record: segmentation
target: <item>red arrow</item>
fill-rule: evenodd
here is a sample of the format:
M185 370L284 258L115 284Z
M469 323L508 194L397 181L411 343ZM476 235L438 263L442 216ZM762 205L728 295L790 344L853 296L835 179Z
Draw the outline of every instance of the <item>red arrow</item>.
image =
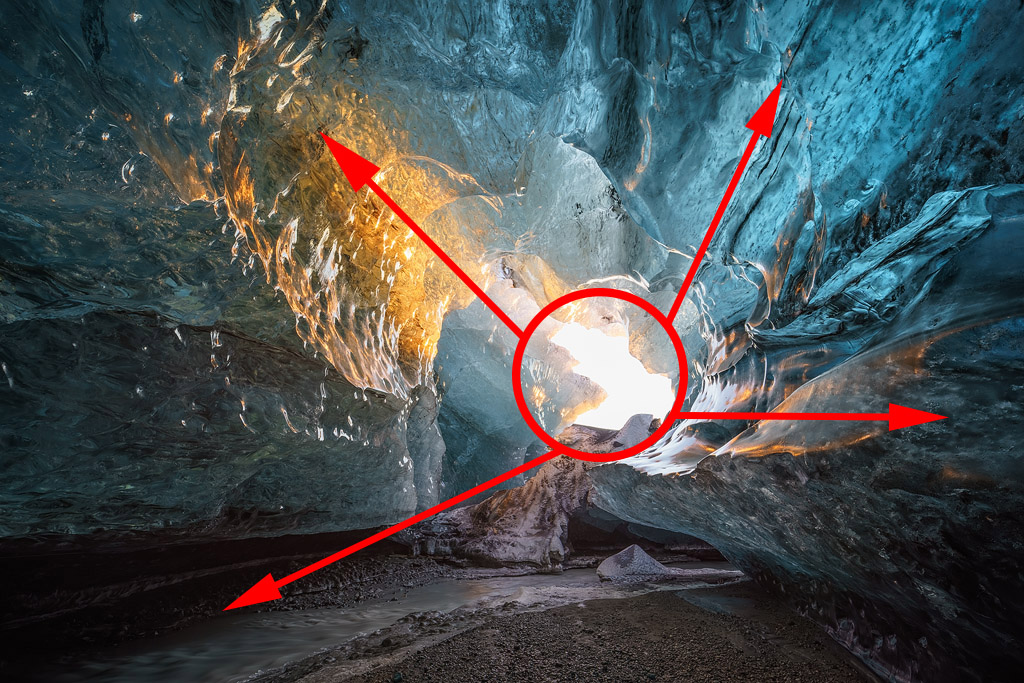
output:
M466 284L483 303L518 337L522 337L523 332L508 316L442 249L393 199L376 184L372 177L381 169L352 150L345 147L322 132L322 136L345 176L357 193L365 184L407 225L462 282Z
M753 132L703 240L696 253L686 277L668 314L669 320L674 320L694 279L705 254L715 233L760 137L770 138L774 123L781 91L781 80L745 126Z
M281 598L280 588L428 518L548 461L559 455L559 451L551 451L491 479L329 556L276 581L270 573L225 608L227 610L270 601ZM399 205L376 184L372 177L381 170L375 165L326 135L321 134L354 191L358 192L364 185L369 187L493 312L518 337L522 338L523 332L504 312L413 220Z
M947 417L890 403L888 413L831 413L797 412L682 412L675 414L675 419L744 420L799 420L822 421L887 421L891 431L929 422L947 419Z
M556 451L551 451L510 470L411 517L289 575L276 581L271 574L267 575L225 608L224 611L274 600L281 598L280 588L386 538L417 523L426 519L546 462L560 454Z

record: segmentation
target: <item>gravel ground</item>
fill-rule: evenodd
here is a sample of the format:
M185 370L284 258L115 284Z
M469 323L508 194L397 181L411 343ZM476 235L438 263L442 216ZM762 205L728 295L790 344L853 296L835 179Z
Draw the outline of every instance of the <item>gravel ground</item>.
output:
M877 681L862 664L842 649L810 621L800 617L748 581L719 587L650 593L631 598L594 600L539 612L492 616L477 626L439 642L430 642L409 654L357 676L349 677L346 670L326 665L300 678L304 683L351 682L388 683L487 681L723 681L848 682Z

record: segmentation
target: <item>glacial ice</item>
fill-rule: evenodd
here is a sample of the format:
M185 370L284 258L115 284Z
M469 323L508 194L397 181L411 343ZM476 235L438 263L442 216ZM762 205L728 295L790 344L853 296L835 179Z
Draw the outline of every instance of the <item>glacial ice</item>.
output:
M540 447L517 415L509 382L513 336L365 190L353 195L316 134L323 130L381 166L378 182L521 324L565 291L596 284L627 289L668 310L749 133L742 124L780 77L784 90L773 137L761 141L675 324L688 354L688 402L693 410L881 410L889 400L952 416L945 422L891 434L862 423L684 422L644 455L592 470L592 503L626 520L705 537L747 571L782 590L886 676L902 680L982 680L1019 663L1022 470L1019 457L1021 360L1022 107L1021 11L1008 1L913 3L742 2L340 3L143 3L109 0L71 11L55 1L12 5L3 16L10 39L1 49L0 242L0 533L6 538L112 535L140 542L365 528L396 520L521 462ZM528 365L539 388L538 415L552 431L603 398L544 337L531 346ZM635 310L604 303L564 314L543 336L570 320L628 327L631 350L649 369L676 380L673 357Z

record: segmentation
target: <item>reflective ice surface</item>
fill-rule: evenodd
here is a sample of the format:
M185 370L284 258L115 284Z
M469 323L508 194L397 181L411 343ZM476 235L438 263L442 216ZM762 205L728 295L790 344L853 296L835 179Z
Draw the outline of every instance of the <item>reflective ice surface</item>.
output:
M701 535L797 598L852 647L898 678L984 677L1012 658L1022 541L1015 513L1021 506L1021 249L1022 188L1020 8L1011 1L914 3L740 2L350 3L86 1L71 11L58 2L21 3L5 9L0 81L5 105L0 128L0 359L1 531L7 537L130 531L233 536L365 527L391 521L517 464L537 445L516 412L508 376L515 339L367 190L352 193L316 134L324 131L381 166L377 181L522 325L554 297L588 284L626 288L668 310L749 133L742 125L779 78L785 83L774 135L760 144L675 324L688 350L690 406L698 410L882 410L889 401L952 416L948 421L892 434L863 423L683 423L650 453L593 472L601 505L626 518ZM552 429L600 400L600 392L545 340L565 321L624 326L647 368L676 380L673 358L642 318L611 302L568 312L527 349L539 417Z

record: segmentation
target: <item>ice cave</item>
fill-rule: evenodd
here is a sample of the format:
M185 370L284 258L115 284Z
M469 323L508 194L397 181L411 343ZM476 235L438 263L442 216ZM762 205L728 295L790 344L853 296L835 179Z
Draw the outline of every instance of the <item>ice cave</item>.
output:
M9 681L813 681L984 682L1021 680L1024 655L1024 283L1024 4L1017 0L435 0L7 0L0 51L0 572L0 676Z

